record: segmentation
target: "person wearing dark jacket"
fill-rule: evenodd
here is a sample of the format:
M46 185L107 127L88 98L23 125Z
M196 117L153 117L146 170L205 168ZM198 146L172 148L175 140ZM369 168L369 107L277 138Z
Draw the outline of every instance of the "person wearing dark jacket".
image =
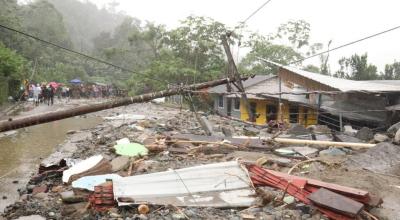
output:
M48 93L47 91L48 99L48 105L50 105L50 102L52 106L54 104L54 100L55 90L52 85L49 85L47 89Z

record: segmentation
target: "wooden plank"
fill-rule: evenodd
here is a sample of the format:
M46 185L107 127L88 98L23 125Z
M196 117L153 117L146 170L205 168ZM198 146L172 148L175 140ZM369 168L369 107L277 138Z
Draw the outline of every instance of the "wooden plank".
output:
M364 207L365 206L361 203L351 199L323 188L322 188L311 194L308 197L316 206L320 206L352 217L356 217L361 211Z
M270 172L274 175L275 175L290 181L296 179L303 179L308 181L306 182L310 185L318 187L322 187L339 193L344 194L351 196L362 197L368 197L369 193L366 191L349 187L321 181L313 179L290 175L285 173L279 172L272 170L267 170Z

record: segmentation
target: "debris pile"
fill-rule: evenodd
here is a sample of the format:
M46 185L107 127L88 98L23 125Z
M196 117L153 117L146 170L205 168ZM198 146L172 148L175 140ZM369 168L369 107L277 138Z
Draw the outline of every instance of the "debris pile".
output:
M42 162L37 175L32 176L30 183L20 191L21 199L6 208L2 217L14 219L24 216L39 215L48 219L264 219L375 219L375 215L382 217L391 217L382 206L396 202L384 199L385 194L379 192L374 183L359 184L343 178L353 175L349 170L361 175L370 175L372 179L379 179L398 186L398 181L374 172L398 175L399 147L390 143L398 130L383 134L374 134L364 129L354 132L335 133L325 126L314 126L307 128L296 125L285 131L268 128L250 128L249 125L212 115L203 115L202 120L214 135L208 136L189 111L174 109L148 103L134 106L130 109L115 109L100 113L107 119L94 129L70 132L68 140L51 156Z

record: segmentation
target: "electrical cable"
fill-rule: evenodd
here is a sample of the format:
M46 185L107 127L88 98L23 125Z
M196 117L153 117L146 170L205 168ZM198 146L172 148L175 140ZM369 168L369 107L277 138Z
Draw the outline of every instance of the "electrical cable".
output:
M301 62L307 59L313 58L314 57L319 56L326 53L336 50L352 45L368 39L384 34L395 30L400 28L400 25L377 33L376 33L360 39L347 43L331 49L312 55L308 57L297 60L288 64L289 65Z
M252 17L257 13L264 7L266 6L264 5L266 5L272 0L267 0L267 1L262 4L262 5L249 15L246 19L241 22L243 25Z

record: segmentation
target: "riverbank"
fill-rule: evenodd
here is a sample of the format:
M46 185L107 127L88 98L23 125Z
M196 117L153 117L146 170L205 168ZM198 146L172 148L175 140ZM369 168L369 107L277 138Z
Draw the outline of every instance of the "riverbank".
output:
M223 208L209 207L180 207L164 205L149 205L150 212L146 214L140 214L136 205L123 207L114 207L105 212L98 212L94 207L88 208L88 201L77 201L69 203L62 199L61 195L72 190L78 195L83 195L69 184L63 184L59 175L53 175L30 183L19 189L21 195L17 202L6 208L3 217L7 219L14 219L22 216L39 215L47 219L203 219L326 219L311 206L303 204L287 196L281 191L270 188L265 189L275 198L285 197L286 204L267 201L263 197L258 197L259 202L250 208L227 207ZM162 147L166 145L165 135L178 135L183 134L204 135L204 131L191 112L149 103L145 103L112 109L91 114L90 115L107 119L91 129L70 131L66 139L59 147L56 153L52 154L46 161L56 161L64 158L70 161L77 161L101 154L106 161L112 162L121 157L115 151L116 141L127 138L132 142L142 143L149 147L156 145ZM275 154L274 149L284 147L269 142L258 148L252 148L252 142L246 142L239 149L228 144L221 146L215 147L215 141L210 138L203 144L182 143L158 150L151 150L147 156L136 158L130 158L129 162L135 162L134 166L126 166L113 173L125 177L190 167L198 165L234 161L238 158L259 163L270 169L286 172L304 158L289 157ZM400 211L399 202L400 194L396 186L400 186L400 180L395 177L397 171L385 174L365 170L366 165L358 165L352 160L359 161L373 160L377 153L372 154L367 150L344 150L338 155L331 157L321 157L316 150L316 155L308 156L323 161L304 165L294 170L292 174L318 179L324 181L362 189L382 198L383 202L382 206L368 211L382 219L396 219L398 211ZM215 116L209 115L208 119L217 133L238 136L254 134L263 137L272 136L266 129L262 130L246 127L242 124ZM398 147L389 143L384 142L377 148L383 158L388 157L396 151ZM153 188L155 195L159 189Z

